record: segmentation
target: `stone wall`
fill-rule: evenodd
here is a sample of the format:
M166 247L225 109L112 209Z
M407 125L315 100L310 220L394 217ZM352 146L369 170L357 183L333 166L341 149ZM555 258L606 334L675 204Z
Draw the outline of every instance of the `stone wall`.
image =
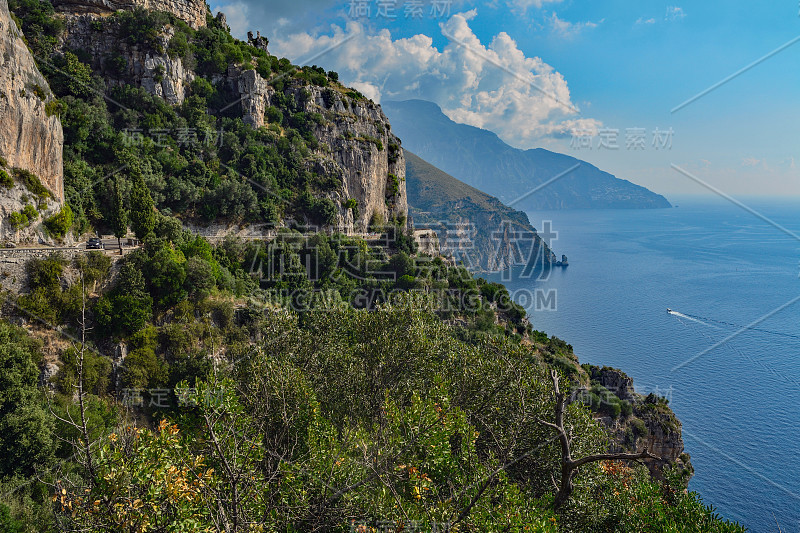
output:
M32 259L45 259L56 252L69 262L79 255L84 255L92 251L82 248L28 248L0 249L0 289L9 290L18 294L27 291L27 284L25 267L26 263ZM120 257L116 254L108 254L114 261Z

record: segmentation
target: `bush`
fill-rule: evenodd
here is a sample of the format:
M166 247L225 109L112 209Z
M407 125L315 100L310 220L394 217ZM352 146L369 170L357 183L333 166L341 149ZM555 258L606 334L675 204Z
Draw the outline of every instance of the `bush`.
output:
M54 291L60 288L60 281L65 263L64 259L59 254L54 254L44 259L32 259L26 265L26 271L28 278L28 285L31 290L35 290L41 288L50 291Z
M0 186L7 188L12 188L14 185L14 181L8 173L4 170L0 168Z
M68 205L64 205L64 207L56 214L44 221L44 224L50 235L59 239L63 238L72 226L74 218L72 210Z
M45 112L48 117L55 116L53 115L60 117L65 109L65 107L58 99L54 99L46 103L45 108Z
M27 188L29 192L30 192L38 198L43 199L52 198L52 194L50 192L41 182L38 176L28 170L16 168L13 171L15 178Z
M29 222L27 216L20 212L14 212L9 215L8 220L9 224L13 229L17 230L27 226Z
M177 31L170 41L168 48L169 57L185 59L189 53L190 47L185 33Z

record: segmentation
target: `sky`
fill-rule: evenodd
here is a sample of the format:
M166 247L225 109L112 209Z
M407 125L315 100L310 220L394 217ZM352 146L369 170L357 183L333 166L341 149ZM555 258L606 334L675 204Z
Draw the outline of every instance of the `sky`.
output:
M245 39L247 31L259 31L270 40L270 52L299 64L315 64L339 72L341 81L377 101L417 98L436 102L452 120L494 131L508 144L523 149L542 147L583 159L607 171L666 195L710 193L712 189L731 196L767 195L800 196L800 7L797 1L696 0L686 1L491 0L487 2L460 0L212 0L212 12L223 11L235 36Z

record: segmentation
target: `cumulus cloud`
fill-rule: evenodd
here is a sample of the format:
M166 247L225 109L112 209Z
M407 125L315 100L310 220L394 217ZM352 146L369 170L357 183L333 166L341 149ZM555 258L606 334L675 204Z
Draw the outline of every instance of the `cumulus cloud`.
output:
M636 25L651 25L656 23L656 19L654 18L647 18L641 17L636 21Z
M528 57L507 33L501 32L484 45L471 28L469 23L478 13L474 10L454 15L439 26L448 43L440 49L434 46L432 37L422 34L395 40L387 29L371 32L358 21L350 21L343 27L334 24L326 33L315 35L302 31L272 41L273 51L297 61L316 56L314 62L339 72L341 80L377 101L418 98L436 102L452 120L494 131L512 145L525 148L538 145L542 138L569 135L573 129L594 129L600 126L599 121L579 115L577 107L572 102L568 85L563 76L539 57Z

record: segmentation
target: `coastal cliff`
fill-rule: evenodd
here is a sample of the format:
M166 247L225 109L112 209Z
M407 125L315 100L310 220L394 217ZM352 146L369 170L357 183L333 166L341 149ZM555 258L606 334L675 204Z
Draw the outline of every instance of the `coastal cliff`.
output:
M441 246L441 253L453 257L473 271L497 272L512 268L548 268L559 265L555 254L530 223L527 215L505 205L497 199L460 181L423 160L414 154L404 150L410 211L415 227L429 229L437 232Z
M137 8L141 8L153 11L161 11L169 13L184 21L195 30L203 27L206 23L207 6L205 0L54 0L53 5L58 10L68 14L89 13L108 15L119 10L131 10Z
M333 81L318 85L306 79L298 79L295 72L276 73L254 68L249 61L233 61L223 69L212 71L192 53L175 53L175 40L195 38L194 31L179 28L172 24L164 24L144 42L130 39L124 17L101 15L91 2L61 2L58 7L64 18L65 28L59 39L61 51L78 50L102 80L108 90L129 85L140 88L174 106L184 105L195 80L204 79L220 90L218 109L209 109L210 113L228 116L232 113L254 128L280 127L266 116L270 109L288 110L293 116L301 112L314 119L307 124L315 140L311 147L312 155L303 162L304 170L330 179L339 184L324 194L338 209L331 225L345 232L363 232L391 221L405 227L408 209L405 181L405 160L400 144L380 106ZM277 60L266 53L266 38L252 38L250 51L258 54L259 66ZM167 11L187 22L192 9L180 9L174 7ZM211 19L216 29L227 29L224 14ZM118 9L131 9L142 5L137 2L119 3L112 6Z
M620 370L608 367L583 365L588 372L591 388L584 390L583 399L590 398L589 404L595 409L599 420L610 429L613 437L611 451L618 452L626 451L637 452L646 449L661 460L648 459L644 460L654 477L662 479L665 467L676 467L687 484L694 471L690 461L690 457L684 450L680 421L668 406L668 399L652 393L645 395L636 392L633 385L633 379ZM613 406L624 401L631 409L625 412L616 412Z
M39 71L19 29L12 18L8 8L7 0L0 0L0 155L10 168L22 169L35 174L59 202L64 199L63 178L63 130L54 105L54 97L46 80ZM5 209L17 207L4 205Z

